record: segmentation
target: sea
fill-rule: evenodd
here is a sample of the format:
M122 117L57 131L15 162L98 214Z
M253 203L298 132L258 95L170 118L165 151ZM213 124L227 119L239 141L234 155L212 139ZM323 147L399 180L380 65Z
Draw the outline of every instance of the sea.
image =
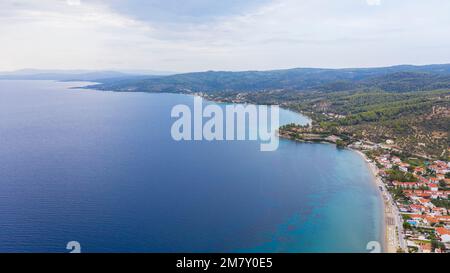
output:
M236 141L175 141L171 135L171 128L175 120L171 116L172 107L181 104L192 106L194 97L189 95L99 91L79 88L93 83L74 82L1 80L0 85L0 252L66 253L68 242L78 241L82 252L132 253L177 252L226 252L239 253L256 252L267 253L368 252L367 244L374 241L382 243L382 200L367 165L357 153L328 144L301 143L280 139L279 149L272 152L262 152L258 140ZM308 124L309 118L285 109L280 111L280 123Z

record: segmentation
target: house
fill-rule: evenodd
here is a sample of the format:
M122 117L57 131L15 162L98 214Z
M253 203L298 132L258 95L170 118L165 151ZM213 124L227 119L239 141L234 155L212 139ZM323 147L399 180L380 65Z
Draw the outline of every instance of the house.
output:
M443 174L439 174L441 173L437 174L436 173L436 178L440 180L438 181L444 180L445 179L445 175Z
M449 243L450 241L450 230L443 227L439 227L435 229L436 235L440 238L442 242L447 243Z
M432 192L430 191L422 191L420 192L415 192L415 195L418 197L427 198L431 198L432 196Z
M422 220L424 216L419 214L410 214L410 216L409 214L410 218L419 221L417 220Z
M439 191L435 192L432 192L432 194L430 196L431 199L437 199L441 196L439 192Z
M399 170L403 171L404 172L408 172L408 169L410 165L407 163L399 163L398 166L399 166Z
M420 204L426 207L431 208L435 207L430 201L430 200L422 198L421 197L418 201Z
M435 177L431 177L430 179L429 177L429 182L435 184L439 184L440 179L439 181L439 179Z
M423 218L423 222L429 225L439 223L438 219L435 218L435 217L427 215L426 214Z
M428 195L432 195L434 193L430 190L426 190L424 191L423 192L423 193Z
M417 174L423 174L425 173L425 169L422 167L417 167L414 169L414 173Z
M421 213L427 211L427 208L425 206L416 204L412 204L411 206L410 204L410 210L414 213Z
M446 184L446 185L450 186L450 179L446 178L448 179L444 179L444 181Z
M387 177L388 175L385 170L380 170L379 173L380 176L383 177Z
M429 187L432 192L436 192L439 191L439 186L436 184L429 184Z
M438 167L436 164L431 164L433 165L429 165L428 168L429 170L436 171Z
M445 168L449 166L447 162L439 160L434 162L437 166L441 168Z
M428 168L433 171L437 174L444 174L444 175L450 172L450 170L448 164L448 163L441 161L435 161L434 164L430 165Z
M429 182L430 181L422 176L419 176L417 177L420 182L423 183L428 184Z
M437 191L439 192L434 192L431 197L431 198L436 199L438 198L447 199L449 195L450 191Z
M436 207L432 208L432 214L435 216L442 216L447 214L447 209L442 207Z
M407 188L411 189L413 188L417 188L418 186L418 184L414 182L405 182L393 181L392 184L396 187Z
M437 218L436 216L436 220L439 222L448 223L450 223L450 216L439 216Z
M393 156L391 159L392 162L396 164L401 163L401 159L399 157Z

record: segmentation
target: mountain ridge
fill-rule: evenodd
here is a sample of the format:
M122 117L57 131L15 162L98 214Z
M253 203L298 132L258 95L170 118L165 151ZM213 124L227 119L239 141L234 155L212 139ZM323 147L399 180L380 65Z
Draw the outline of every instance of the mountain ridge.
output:
M147 92L190 93L251 92L283 90L305 91L312 90L326 91L327 85L339 83L346 83L350 89L361 88L365 89L376 88L386 91L395 92L397 87L399 92L429 90L450 88L450 64L424 65L423 66L401 65L388 67L370 68L349 68L339 69L317 68L298 68L262 71L216 71L194 72L163 76L155 76L146 78L145 76L115 79L111 78L99 81L102 84L90 87L101 90ZM383 81L390 85L382 85ZM343 90L341 86L337 91ZM329 88L330 92L336 91Z

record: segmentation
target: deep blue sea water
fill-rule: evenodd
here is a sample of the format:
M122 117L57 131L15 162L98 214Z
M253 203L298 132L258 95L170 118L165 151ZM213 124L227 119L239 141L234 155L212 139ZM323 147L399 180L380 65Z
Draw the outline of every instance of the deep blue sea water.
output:
M212 142L176 142L171 138L170 129L174 120L170 117L171 106L181 103L191 105L194 97L183 95L103 92L90 90L68 89L83 83L65 83L45 81L0 81L0 252L68 252L65 248L68 241L79 241L84 252L365 252L368 241L379 241L381 236L381 200L365 163L356 153L325 144L303 144L282 140L276 152L261 152L258 141ZM288 111L282 111L282 123L306 122L305 118Z

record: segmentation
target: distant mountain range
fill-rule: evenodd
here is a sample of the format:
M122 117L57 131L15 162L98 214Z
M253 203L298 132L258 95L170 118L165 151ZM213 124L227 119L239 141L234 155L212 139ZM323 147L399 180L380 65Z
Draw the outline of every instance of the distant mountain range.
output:
M133 92L204 93L242 93L268 91L297 91L301 92L310 91L332 92L350 90L366 90L371 89L392 92L424 91L442 89L450 89L450 64L437 64L421 66L403 65L389 67L369 68L332 69L312 68L298 68L281 70L232 72L224 71L214 71L174 74L169 72L147 71L128 71L124 72L110 71L66 70L38 70L28 69L0 74L0 79L19 80L48 80L71 81L89 81L101 83L90 87L101 90Z
M426 157L449 159L450 153L449 147L450 115L450 64L414 66L409 65L375 68L331 69L309 68L298 68L282 70L229 72L225 71L214 71L167 75L149 75L145 72L85 71L76 70L68 71L60 71L24 70L11 73L0 73L0 79L82 81L98 83L84 88L123 92L184 93L189 94L202 92L208 99L227 102L262 104L274 104L307 114L313 120L313 124L317 130L354 138L368 140L378 144L388 139L395 140L396 146L414 156L419 155Z
M0 72L0 79L7 80L48 80L71 81L98 81L108 79L114 79L116 80L125 78L136 77L140 75L146 75L146 77L174 74L169 72L142 70L135 70L119 72L115 71L102 71L80 70L48 70L26 69L21 70L10 72Z
M450 88L450 64L418 66L407 65L373 68L330 69L310 68L298 68L282 70L230 72L224 71L215 71L188 73L163 76L156 76L106 77L97 81L103 84L94 86L95 89L132 92L158 92L181 93L194 93L201 92L208 93L273 91L277 90L296 91L304 91L313 90L327 92L361 89L375 89L390 92L400 92L445 89Z

